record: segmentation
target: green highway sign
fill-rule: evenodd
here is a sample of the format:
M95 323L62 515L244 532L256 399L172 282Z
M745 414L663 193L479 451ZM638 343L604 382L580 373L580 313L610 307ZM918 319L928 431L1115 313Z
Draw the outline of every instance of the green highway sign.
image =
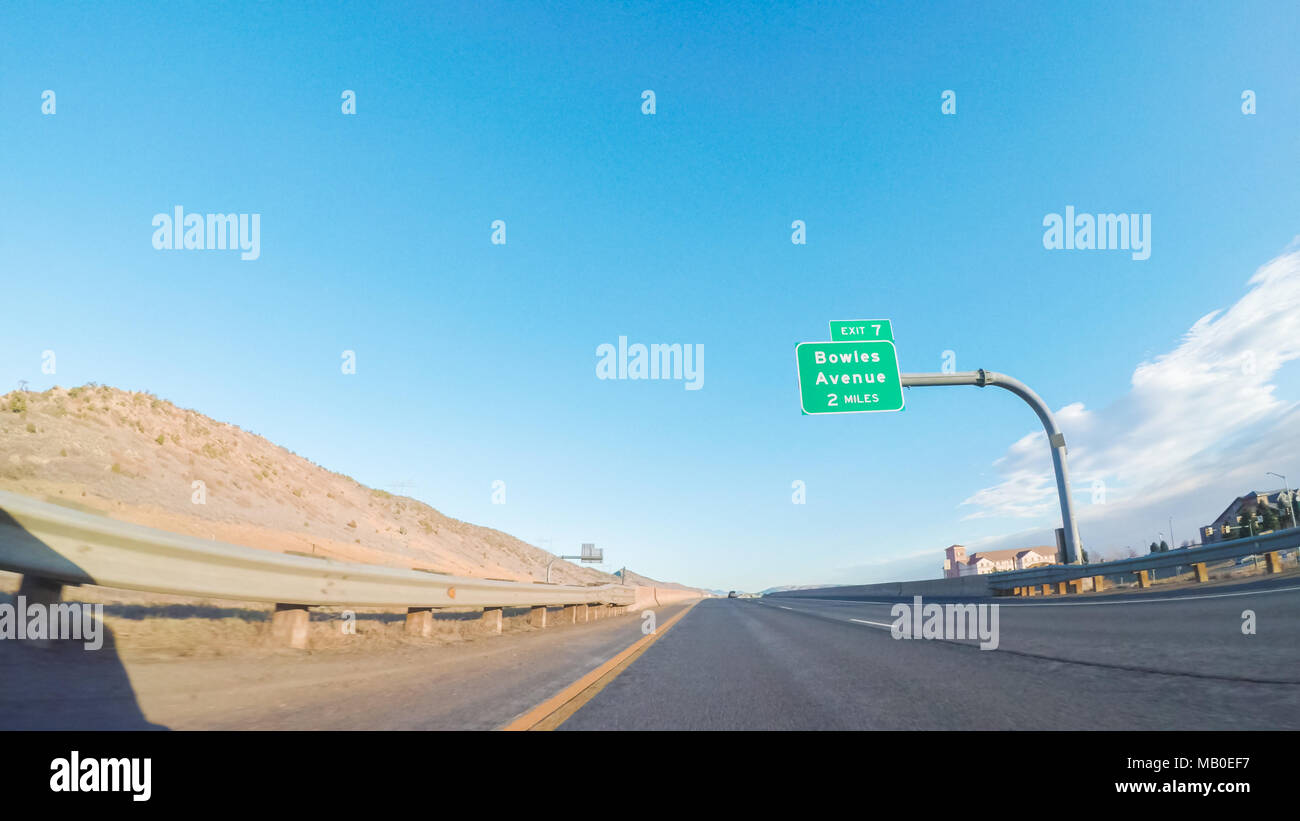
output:
M891 321L887 319L870 319L866 320L831 320L830 325L831 340L838 341L894 340Z
M804 342L796 345L796 359L802 411L807 414L880 412L903 410L904 403L900 372L895 345L891 340L861 341Z

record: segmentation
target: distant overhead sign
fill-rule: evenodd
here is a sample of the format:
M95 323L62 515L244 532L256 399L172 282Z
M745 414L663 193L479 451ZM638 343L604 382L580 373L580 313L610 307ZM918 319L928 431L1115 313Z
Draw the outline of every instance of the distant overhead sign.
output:
M858 341L807 342L796 345L797 374L800 387L801 409L808 414L883 412L903 410L904 403L900 371L894 342L887 340Z
M864 320L831 320L830 325L831 340L836 341L873 341L884 340L893 341L892 324L889 319L868 319Z

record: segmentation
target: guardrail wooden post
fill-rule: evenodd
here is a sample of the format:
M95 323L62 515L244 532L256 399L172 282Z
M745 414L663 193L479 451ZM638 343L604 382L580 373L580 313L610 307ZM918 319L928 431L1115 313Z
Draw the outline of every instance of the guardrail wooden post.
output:
M60 602L62 598L63 583L43 577L28 574L24 574L21 578L18 591L16 595L24 597L29 606L33 604L47 606ZM52 646L51 638L44 639L27 639L26 643L30 646L38 648L48 648ZM16 618L27 619L26 614L16 614Z
M543 629L547 627L547 617L548 615L546 606L535 606L531 608L529 617L531 625L536 628Z
M38 576L26 574L21 577L17 595L22 595L29 604L49 605L61 601L63 586L61 582ZM26 618L22 614L18 618Z
M1064 595L1068 594L1068 582L1060 582L1058 585L1058 591L1060 595Z
M1051 595L1051 585L1045 582L1042 586L1042 592L1044 596Z
M1074 586L1074 593L1078 594L1082 593L1085 581L1085 579L1082 578L1071 580L1067 583Z
M1282 573L1282 564L1278 551L1271 551L1266 554L1267 573Z
M1037 588L1033 586L1029 586L1025 588L1025 595L1029 597L1034 597L1036 594Z
M578 620L578 605L565 605L560 616L560 622L568 624L576 624Z
M277 603L272 616L272 637L275 642L297 649L307 648L310 617L310 608L305 605Z
M428 637L432 634L433 620L433 607L408 607L405 625L406 634Z
M1013 596L1020 596L1021 594L1021 588L1017 586L1013 588Z
M484 607L481 617L481 621L486 628L490 633L499 634L502 632L503 620L503 607Z
M1195 574L1196 581L1199 583L1209 582L1209 578L1206 563L1202 562L1198 562L1191 564Z
M599 603L589 603L588 606L589 618L593 621L599 620L601 611L601 607Z
M1133 571L1138 578L1139 587L1144 589L1151 587L1151 581L1148 570L1144 569L1143 570Z
M1093 588L1094 592L1100 592L1105 589L1105 581L1104 576L1098 575L1093 577Z

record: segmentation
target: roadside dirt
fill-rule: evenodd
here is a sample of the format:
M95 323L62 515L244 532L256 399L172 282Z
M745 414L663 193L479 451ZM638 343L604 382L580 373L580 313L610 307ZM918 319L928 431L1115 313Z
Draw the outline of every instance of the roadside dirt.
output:
M103 649L91 652L70 641L42 649L20 642L0 642L0 729L495 729L544 700L640 638L644 616L627 614L585 623L534 628L521 618L509 619L503 635L487 634L470 614L463 614L454 627L425 640L403 636L401 623L381 622L363 628L359 619L357 636L339 633L323 646L305 652L252 643L235 631L219 639L227 650L214 653L211 639L246 619L177 619L171 638L201 639L191 654L179 652L176 643L142 644L106 616L112 631ZM313 622L313 641L326 638L338 625ZM685 605L675 605L652 611L660 624Z

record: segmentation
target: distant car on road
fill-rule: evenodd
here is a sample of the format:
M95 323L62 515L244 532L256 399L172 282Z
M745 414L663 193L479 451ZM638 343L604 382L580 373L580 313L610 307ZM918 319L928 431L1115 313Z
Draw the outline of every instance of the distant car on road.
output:
M728 592L728 598L737 598L738 596L737 592L733 590Z

